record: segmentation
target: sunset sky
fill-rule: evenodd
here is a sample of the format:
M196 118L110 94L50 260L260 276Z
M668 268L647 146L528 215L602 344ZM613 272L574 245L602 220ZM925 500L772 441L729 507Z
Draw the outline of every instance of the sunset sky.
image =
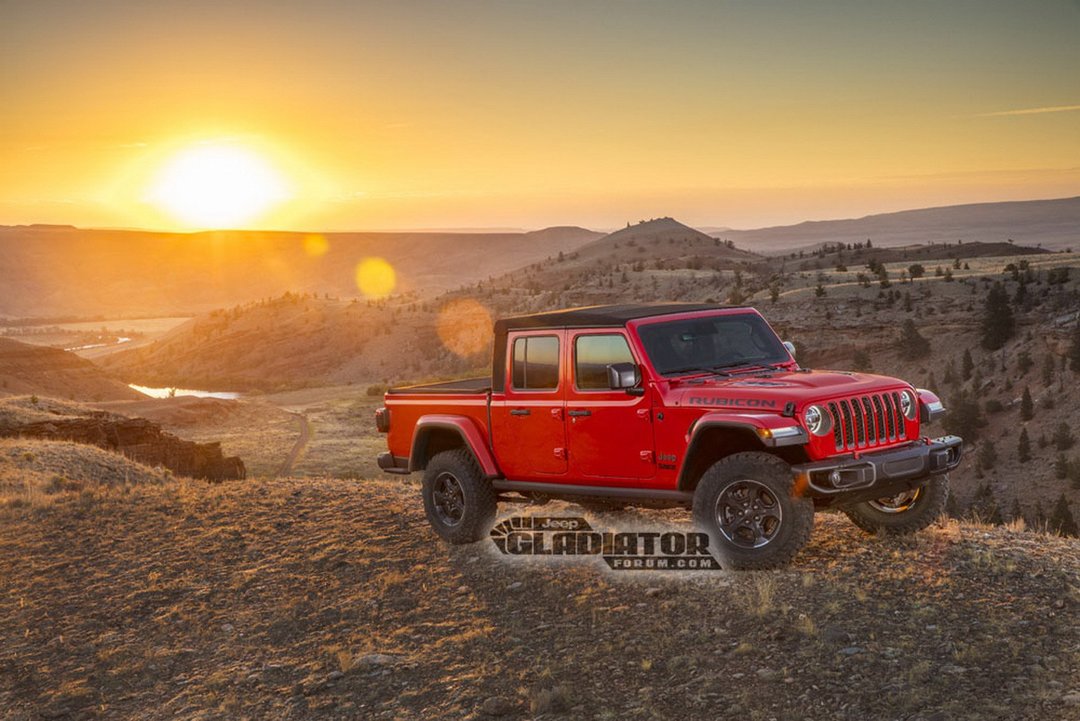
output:
M662 214L698 225L750 227L953 203L1080 195L1080 2L662 2L658 0L435 2L341 0L197 2L0 0L0 224L43 222L103 227L195 228L215 224L318 230L579 225L603 229ZM230 213L237 185L244 185L251 213ZM198 165L206 155L222 187L207 187ZM185 199L184 192L209 194L228 207L206 208L207 198ZM254 180L234 184L232 171Z

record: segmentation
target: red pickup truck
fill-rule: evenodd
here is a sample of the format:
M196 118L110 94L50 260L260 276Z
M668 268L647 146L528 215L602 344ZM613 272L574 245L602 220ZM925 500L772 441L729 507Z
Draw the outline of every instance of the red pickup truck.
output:
M499 501L572 500L588 507L690 506L696 524L708 533L723 565L730 568L768 568L786 565L809 539L815 509L836 506L867 532L911 533L926 527L942 512L949 493L946 473L960 463L963 441L957 436L923 437L922 426L945 412L939 397L895 378L852 372L810 370L798 367L791 344L783 343L754 308L682 304L590 306L510 318L495 322L492 377L389 389L376 416L377 428L388 435L388 451L378 456L379 467L393 473L423 472L422 494L427 517L437 534L450 543L473 543L489 532Z

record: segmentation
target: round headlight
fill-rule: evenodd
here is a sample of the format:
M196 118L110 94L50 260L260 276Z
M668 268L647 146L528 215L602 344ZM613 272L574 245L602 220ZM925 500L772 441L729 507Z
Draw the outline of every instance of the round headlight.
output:
M910 420L914 420L917 407L915 398L913 392L904 390L900 394L900 404L903 415Z
M823 407L816 405L810 405L804 412L804 419L808 430L813 434L819 436L827 434L831 429L831 419L828 413Z

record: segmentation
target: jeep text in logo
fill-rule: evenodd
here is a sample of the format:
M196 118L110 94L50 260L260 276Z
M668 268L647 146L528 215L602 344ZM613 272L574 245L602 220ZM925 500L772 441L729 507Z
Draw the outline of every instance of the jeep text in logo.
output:
M728 398L705 396L691 396L688 400L688 405L697 405L731 407L766 408L776 408L778 402L774 400L749 398Z
M517 556L601 556L612 570L720 570L720 563L709 553L709 536L703 533L675 531L657 532L601 532L593 530L585 518L525 517L514 517L503 520L491 530L490 537L502 554Z

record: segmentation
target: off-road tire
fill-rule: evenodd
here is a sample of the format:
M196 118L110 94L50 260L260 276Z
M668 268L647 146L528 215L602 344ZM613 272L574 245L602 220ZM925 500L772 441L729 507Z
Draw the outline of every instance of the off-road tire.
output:
M497 507L496 494L490 483L484 477L473 455L466 448L440 452L430 459L425 470L422 485L422 495L426 515L431 526L440 537L451 544L465 544L478 541L487 536L495 518ZM448 479L452 480L460 490L460 517L452 524L447 513L440 509L436 493L440 488L445 502Z
M944 513L949 495L949 481L947 475L932 476L919 490L918 494L906 510L890 513L879 510L873 506L871 502L861 502L840 508L856 526L870 534L884 533L891 535L906 535L925 529Z
M693 518L698 528L709 535L711 548L717 555L723 568L741 570L781 568L788 565L809 540L813 526L814 507L811 498L796 495L794 478L790 466L781 459L764 452L743 452L726 457L712 465L700 479L693 500ZM771 523L771 532L760 547L748 547L733 540L729 535L739 540L739 534L721 529L720 514L730 509L732 499L738 500L740 488L748 488L754 491L754 498L775 502L775 507L766 503L766 512L774 514L765 519Z

